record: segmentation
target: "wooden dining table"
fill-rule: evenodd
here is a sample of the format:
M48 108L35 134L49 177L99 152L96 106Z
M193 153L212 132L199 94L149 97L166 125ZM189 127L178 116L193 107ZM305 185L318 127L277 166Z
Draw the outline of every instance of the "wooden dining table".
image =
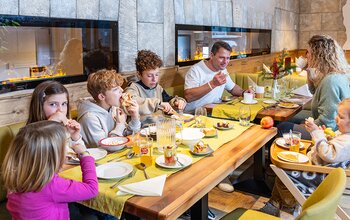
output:
M287 121L293 117L302 110L304 105L311 101L312 97L299 97L302 101L297 108L284 108L277 105L275 105L267 106L257 113L256 118L260 119L266 116L270 116L271 117L276 121L280 122ZM220 104L224 104L224 102L220 103L211 103L204 106L207 110L208 113L211 113L214 107ZM239 97L234 97L237 98Z
M124 215L129 219L139 218L150 219L175 219L187 210L191 208L191 219L207 219L208 203L208 193L227 176L254 154L259 155L254 157L256 166L254 172L256 178L259 178L261 170L261 165L263 154L263 148L266 143L275 136L277 132L276 128L264 129L257 125L253 125L236 138L222 146L211 155L206 157L186 168L168 177L164 187L162 196L158 197L149 197L135 196L127 200L124 207Z

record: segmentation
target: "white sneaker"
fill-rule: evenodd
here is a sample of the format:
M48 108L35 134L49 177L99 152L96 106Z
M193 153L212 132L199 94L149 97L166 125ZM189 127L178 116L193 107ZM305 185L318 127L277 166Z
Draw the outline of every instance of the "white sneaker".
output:
M218 184L218 188L224 192L226 192L230 193L234 191L234 187L233 187L231 182L230 181L228 177L226 177L223 181Z

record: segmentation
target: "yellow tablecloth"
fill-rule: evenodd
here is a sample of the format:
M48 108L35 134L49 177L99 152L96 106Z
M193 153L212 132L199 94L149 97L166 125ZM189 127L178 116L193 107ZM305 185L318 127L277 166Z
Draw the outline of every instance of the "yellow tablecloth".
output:
M120 218L122 213L125 202L134 195L117 196L116 193L119 188L110 189L110 186L117 181L115 180L103 180L99 179L99 195L92 199L80 202L89 207ZM218 137L214 138L206 138L202 139L203 142L209 144L214 151L224 144L235 138L249 128L240 126L238 122L229 121L234 125L234 128L230 130L218 130ZM157 157L162 156L157 150L153 150L153 165L146 169L147 173L151 178L165 174L170 175L180 170L181 169L166 169L155 165L155 161ZM82 181L82 175L80 165L71 169L66 170L60 173L61 177L78 181ZM196 156L191 154L189 148L183 145L179 145L177 151L178 153L185 154L191 157L194 163L204 157L202 156ZM137 171L135 176L124 181L121 185L137 182L141 181L145 179L143 172L135 168ZM125 151L110 154L96 163L103 164L108 160L124 154L127 152ZM140 163L140 158L134 157L134 158L122 161L134 165ZM215 124L221 120L219 119L208 118L207 123L211 124ZM154 142L154 149L156 148L156 144ZM191 124L192 122L186 123Z
M230 119L239 120L239 110L241 106L249 106L251 110L251 119L249 120L253 121L255 118L258 112L262 110L264 107L268 106L268 104L264 104L262 99L256 100L259 101L255 104L249 104L249 105L242 103L240 98L234 100L224 104L219 104L214 107L212 111L212 115L213 117L222 118L226 118Z

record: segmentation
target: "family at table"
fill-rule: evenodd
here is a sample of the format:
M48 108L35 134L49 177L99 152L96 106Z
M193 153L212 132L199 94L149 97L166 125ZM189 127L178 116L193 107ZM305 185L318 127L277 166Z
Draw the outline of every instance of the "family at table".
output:
M203 60L191 67L185 78L184 97L172 97L158 84L160 69L163 63L158 55L148 50L139 51L135 60L139 81L129 83L128 88L122 89L123 79L115 70L98 70L88 76L87 89L91 97L79 101L77 121L70 119L68 90L56 81L46 81L37 86L33 93L30 105L27 125L20 130L6 156L1 170L5 188L9 190L7 207L14 219L68 219L70 214L73 220L85 216L109 219L114 217L97 211L85 209L81 206L72 204L68 211L68 203L91 199L98 196L100 183L97 179L95 164L87 149L98 147L101 139L108 137L123 137L137 134L143 126L155 122L155 114L194 113L195 109L210 103L220 102L224 89L234 96L242 96L246 93L255 94L252 88L244 90L232 81L226 68L230 60L231 46L219 40L212 47L209 60ZM350 70L342 49L334 39L324 35L315 35L309 40L307 58L307 82L313 95L310 112L303 111L292 119L295 123L283 122L278 124L278 130L282 133L292 131L300 131L302 139L311 139L315 142L308 155L313 163L324 165L337 163L348 166L350 158ZM291 195L283 187L283 185L277 178L271 199L261 210L278 216L281 207L295 208L296 204ZM74 172L79 174L80 181L66 179L57 175L65 162L65 157L72 154L79 158L81 168L76 167ZM234 189L229 179L225 178L218 186L223 191L231 193ZM328 138L323 131L327 127L337 131L335 137ZM208 219L216 219L215 214L208 210ZM211 119L214 124L220 119ZM249 129L243 127L240 132ZM172 174L165 170L163 174ZM130 197L124 197L124 201ZM321 183L317 182L314 187Z

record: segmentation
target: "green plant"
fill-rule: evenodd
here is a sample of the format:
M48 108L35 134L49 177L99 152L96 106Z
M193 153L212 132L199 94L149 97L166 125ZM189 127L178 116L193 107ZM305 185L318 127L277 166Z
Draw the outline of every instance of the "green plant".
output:
M8 49L5 46L7 43L5 39L4 39L6 34L8 31L7 27L11 26L12 27L17 27L21 25L17 22L12 20L4 19L3 20L0 16L0 53Z

